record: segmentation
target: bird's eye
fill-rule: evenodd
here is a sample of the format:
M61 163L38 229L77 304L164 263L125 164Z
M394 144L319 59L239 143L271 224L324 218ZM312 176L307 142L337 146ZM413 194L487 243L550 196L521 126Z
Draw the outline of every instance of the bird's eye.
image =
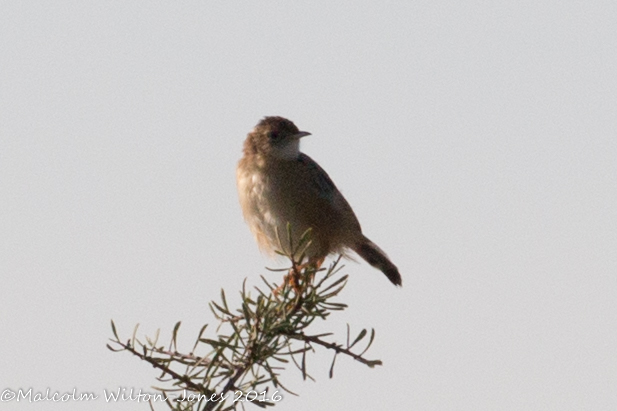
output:
M279 133L276 131L270 131L268 134L268 138L271 140L275 141L279 139Z

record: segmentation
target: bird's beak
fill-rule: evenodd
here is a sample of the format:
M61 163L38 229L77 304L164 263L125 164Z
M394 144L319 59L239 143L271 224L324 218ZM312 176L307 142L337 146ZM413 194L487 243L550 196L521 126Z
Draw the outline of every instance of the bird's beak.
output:
M299 139L303 137L311 135L311 132L301 131L294 135L294 137Z

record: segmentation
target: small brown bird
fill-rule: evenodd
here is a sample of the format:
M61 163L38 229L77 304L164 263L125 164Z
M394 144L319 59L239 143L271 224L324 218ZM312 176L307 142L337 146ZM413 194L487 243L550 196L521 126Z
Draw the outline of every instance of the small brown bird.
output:
M311 262L321 261L331 253L344 253L346 249L351 249L370 264L383 272L392 283L399 286L403 283L397 268L380 248L363 235L360 225L352 209L325 171L314 160L299 151L300 138L310 135L309 132L300 131L293 122L281 117L264 117L247 136L243 150L244 155L237 166L237 183L241 207L245 218L260 248L272 255L280 246L277 234L283 239L287 232L287 222L291 225L293 243L297 245L300 236L311 227L311 244L305 253Z

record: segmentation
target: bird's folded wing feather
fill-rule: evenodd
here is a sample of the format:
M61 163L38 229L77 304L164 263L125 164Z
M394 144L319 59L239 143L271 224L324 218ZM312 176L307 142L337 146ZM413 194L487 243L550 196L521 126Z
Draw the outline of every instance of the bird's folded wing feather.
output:
M310 180L313 184L312 189L317 195L322 200L327 204L327 208L322 208L323 212L320 217L320 220L327 221L331 221L331 224L343 229L345 232L361 233L360 225L354 213L349 204L337 188L326 172L318 164L305 154L301 153L297 160L304 165L305 170L311 175Z
M307 171L311 174L311 182L316 186L314 188L320 197L332 201L334 200L338 192L337 188L326 172L314 161L308 156L302 153L301 152L297 160L305 166Z

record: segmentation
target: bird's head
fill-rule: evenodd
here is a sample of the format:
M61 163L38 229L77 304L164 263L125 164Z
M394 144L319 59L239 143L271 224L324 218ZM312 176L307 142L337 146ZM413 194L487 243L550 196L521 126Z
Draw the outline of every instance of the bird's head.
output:
M296 159L299 155L299 144L300 138L310 135L310 132L300 131L293 122L282 117L264 117L254 128L248 135L246 140L244 149L247 154L255 154L263 156L286 160Z

